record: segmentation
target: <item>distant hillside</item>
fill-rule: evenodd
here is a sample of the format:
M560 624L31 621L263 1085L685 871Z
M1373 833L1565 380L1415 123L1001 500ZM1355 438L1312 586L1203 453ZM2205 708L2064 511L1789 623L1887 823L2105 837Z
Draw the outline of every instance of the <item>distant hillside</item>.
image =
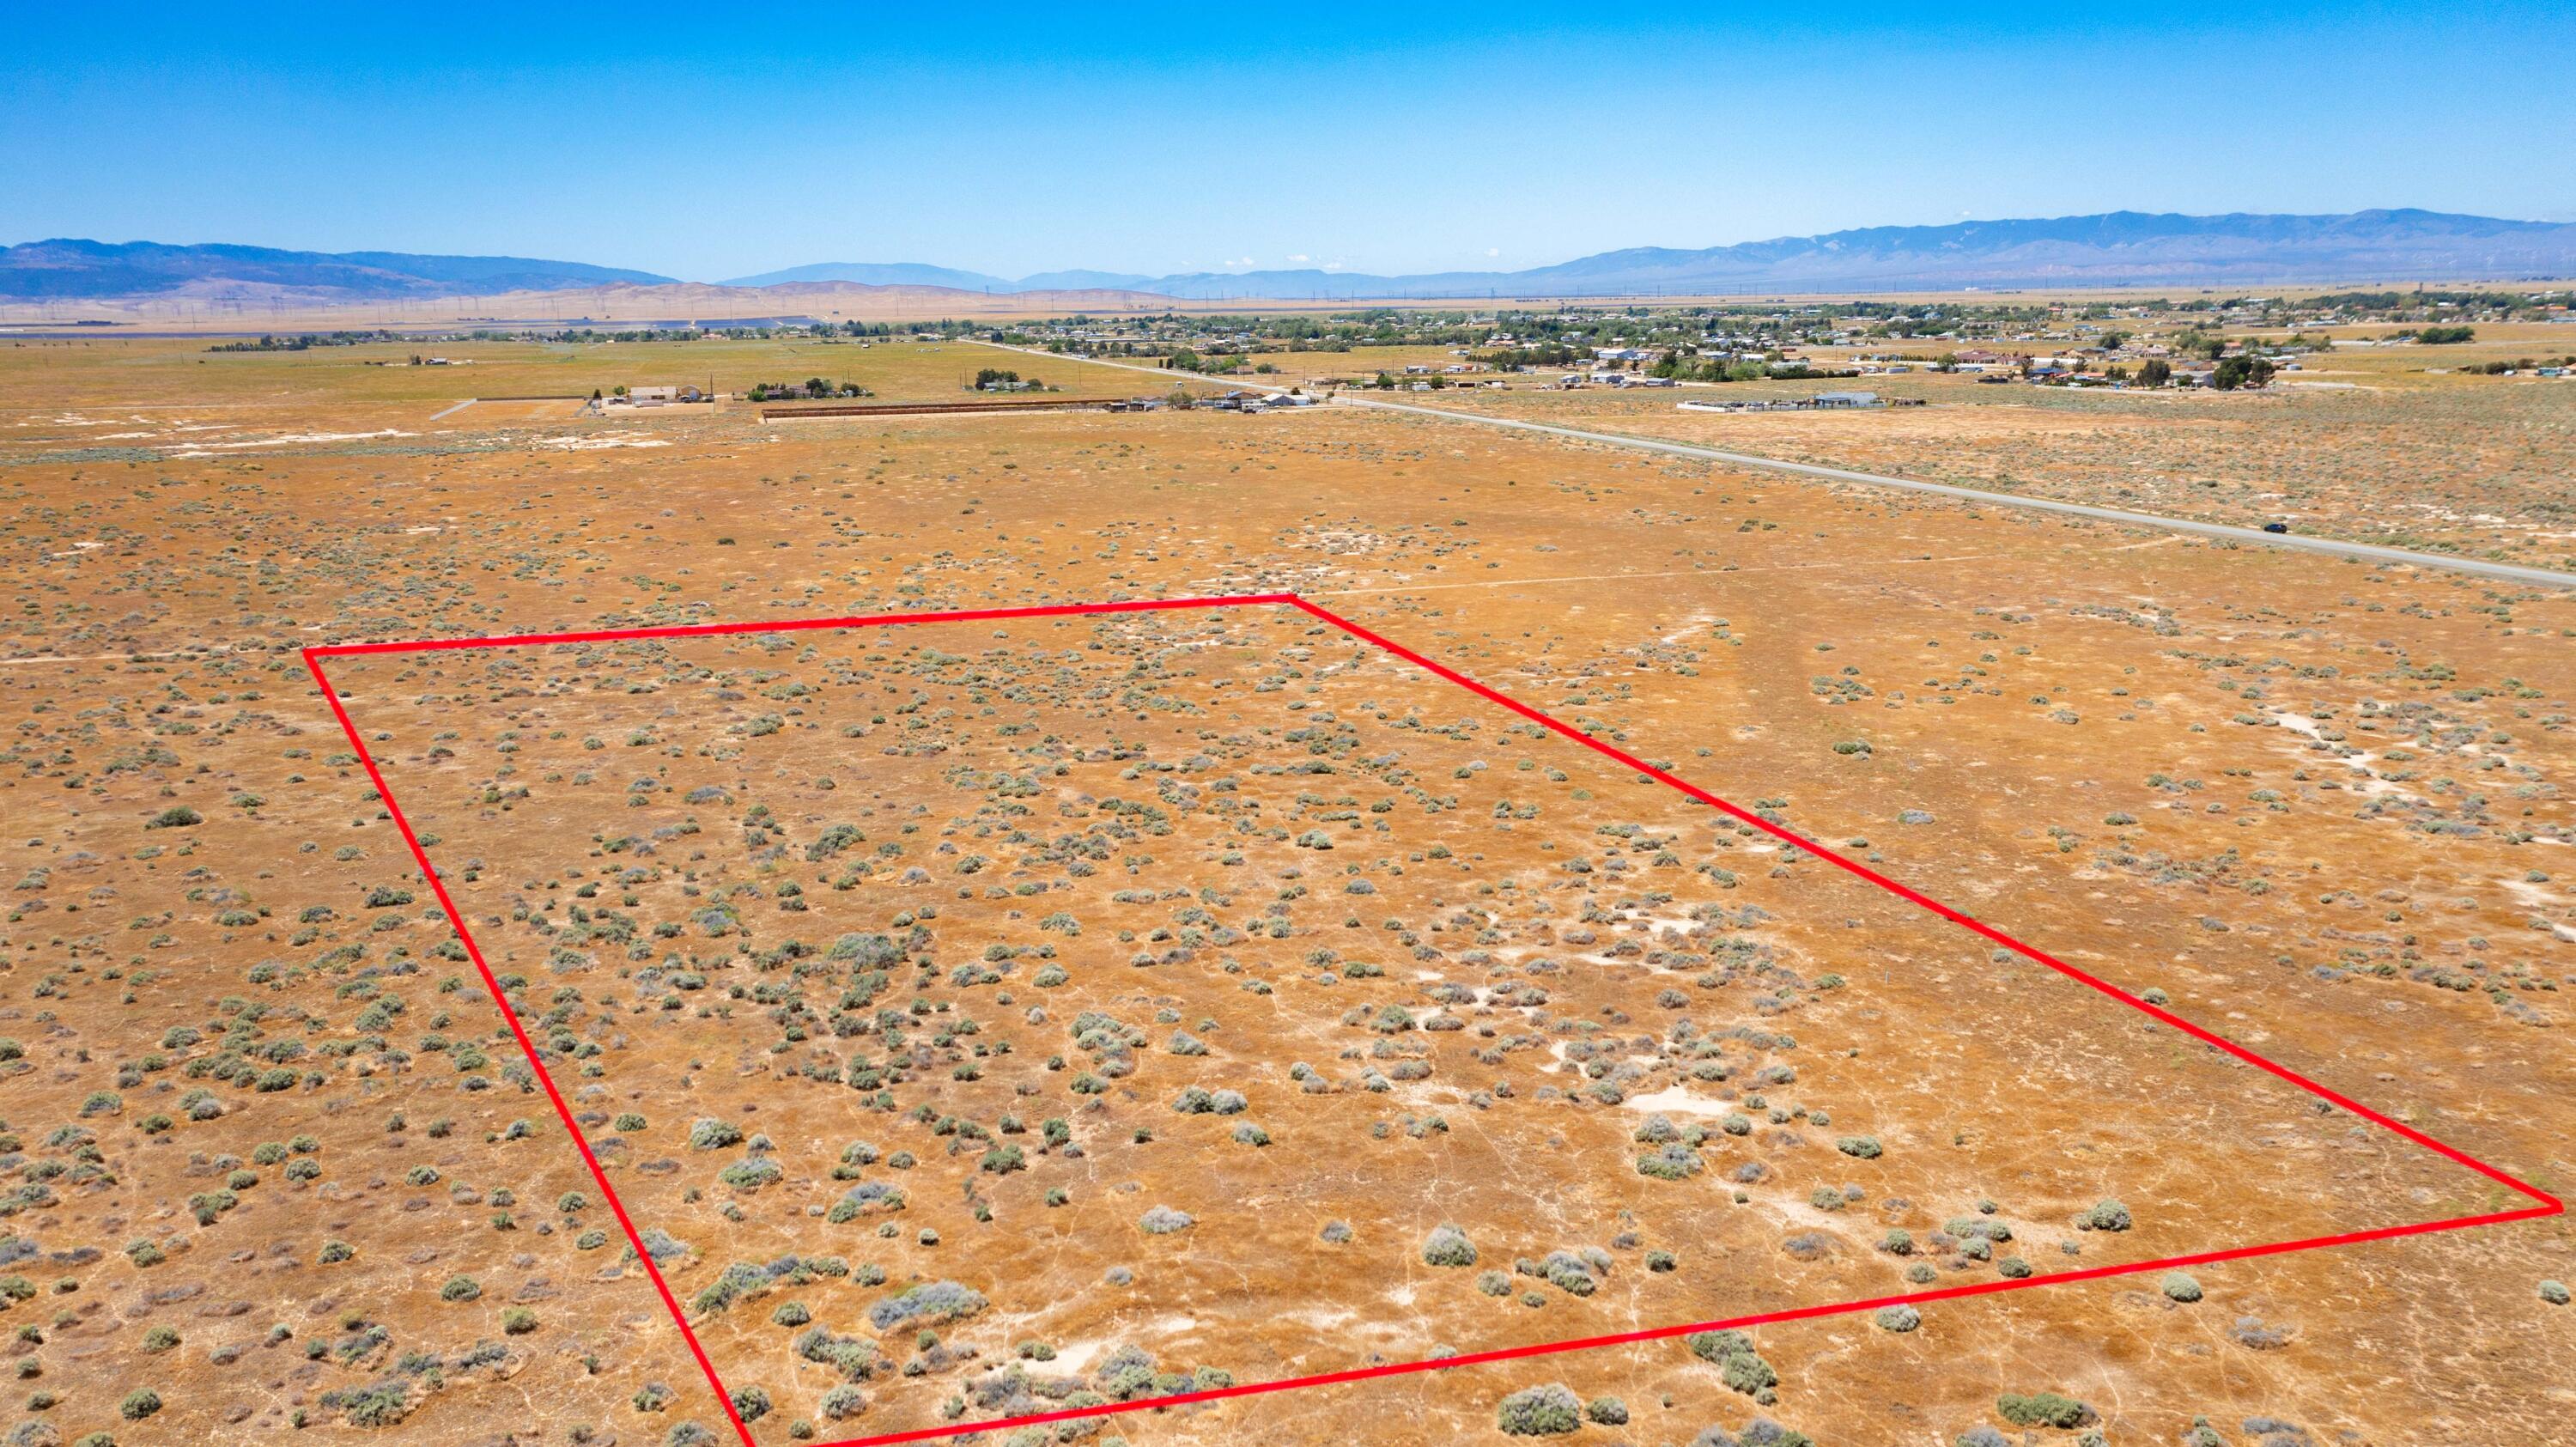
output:
M671 280L651 273L548 260L371 252L335 254L228 245L171 245L147 242L111 243L73 239L53 239L0 248L0 299L66 301L185 296L212 300L291 296L318 301L367 301L509 292L553 291L618 283L657 284Z
M2040 220L1976 221L1933 227L1880 227L1695 250L1633 247L1523 271L1380 276L1302 270L1129 279L1128 286L1178 297L1366 298L1934 290L2010 287L2263 285L2299 282L2576 276L2576 226L2408 210L2377 210L2329 216L2235 214L2205 217L2127 212Z
M995 276L920 263L834 263L808 265L720 282L725 287L752 287L833 282L881 286L931 286L973 291L986 290L1009 292L1038 289Z
M1196 300L1267 298L1280 300L1930 290L2013 287L2265 285L2295 282L2576 276L2576 226L2407 210L2379 210L2327 216L2240 214L2201 216L2123 212L2055 219L1975 221L1932 227L1881 227L1701 249L1630 248L1528 270L1380 275L1306 269L1156 276L1095 271L1055 271L1008 281L966 272L971 281L941 283L1002 291L1108 288ZM784 279L892 280L895 269L847 264L772 274Z

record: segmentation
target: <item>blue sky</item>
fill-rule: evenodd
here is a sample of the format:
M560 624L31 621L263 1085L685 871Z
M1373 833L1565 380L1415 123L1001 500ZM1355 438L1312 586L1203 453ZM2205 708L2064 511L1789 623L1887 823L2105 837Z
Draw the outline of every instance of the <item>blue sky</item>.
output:
M55 236L552 256L709 280L823 260L925 261L1009 275L1074 266L1152 273L1311 265L1380 272L1531 266L1628 245L1699 246L1852 227L2113 210L2332 211L2395 205L2576 222L2576 154L2560 127L2576 4L2100 6L2084 16L2013 5L1648 6L1568 2L1542 6L950 8L550 6L19 6L0 52L0 243Z

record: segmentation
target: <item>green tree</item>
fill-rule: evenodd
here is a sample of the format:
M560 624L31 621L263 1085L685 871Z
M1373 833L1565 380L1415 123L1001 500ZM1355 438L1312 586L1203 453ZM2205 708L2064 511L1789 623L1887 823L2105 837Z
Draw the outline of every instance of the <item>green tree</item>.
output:
M2259 388L2268 384L2275 371L2274 365L2265 358L2247 353L2220 360L2213 377L2213 383L2219 390L2235 390L2241 388Z

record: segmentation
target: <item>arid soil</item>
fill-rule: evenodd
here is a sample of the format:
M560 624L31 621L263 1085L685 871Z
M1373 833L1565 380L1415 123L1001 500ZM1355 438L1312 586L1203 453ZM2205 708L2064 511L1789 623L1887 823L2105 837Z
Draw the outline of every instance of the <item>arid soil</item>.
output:
M2566 569L2576 566L2576 381L2530 377L2404 376L2377 357L2287 378L2261 393L2128 393L1995 385L1919 372L1832 382L1727 385L1655 390L1452 392L1409 400L1690 443L1736 452L2249 527L2279 522L2306 534ZM1926 401L1922 409L1727 414L1681 411L1676 402L1801 396L1837 388Z
M765 424L747 409L606 419L446 408L489 387L452 369L367 368L404 348L214 357L179 343L0 349L0 518L13 604L0 649L9 915L0 936L0 1113L14 1175L0 1236L26 1443L271 1441L684 1443L733 1431L303 665L305 644L1293 590L2536 1184L2560 1191L2571 1171L2569 712L2576 602L2558 594L1811 484L1381 414L1097 414ZM1273 607L338 659L330 673L760 1444L821 1441L1997 1279L2512 1208L2521 1197L1300 614ZM1866 1312L1755 1328L1744 1342L1655 1341L1094 1419L1064 1431L1132 1443L1499 1442L1509 1395L1555 1383L1602 1409L1575 1443L2044 1441L2377 1443L2565 1441L2576 1315L2543 1294L2576 1271L2563 1217L1926 1304L1905 1332ZM786 345L723 360L720 386L824 374L937 394L956 357ZM560 390L703 376L713 345L542 360ZM2298 400L2226 418L2232 450L2299 453ZM2082 1403L2066 1430L2013 1421L2043 1391Z

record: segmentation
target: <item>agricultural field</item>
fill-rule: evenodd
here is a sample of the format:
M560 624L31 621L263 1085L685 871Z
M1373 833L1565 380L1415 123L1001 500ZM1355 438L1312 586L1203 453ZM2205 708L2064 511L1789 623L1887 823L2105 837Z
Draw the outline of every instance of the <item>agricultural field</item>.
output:
M24 1442L163 1442L786 1444L975 1430L986 1443L2068 1444L2557 1441L2576 1380L2576 1238L2536 1201L2576 1177L2573 600L2563 592L2193 540L1354 409L761 421L750 407L602 419L457 401L631 383L851 378L887 397L956 395L958 372L1033 361L986 347L748 342L445 347L473 368L366 367L408 347L212 354L193 341L0 348L0 717L0 881L0 1283ZM2183 513L2182 492L2099 493L2147 456L2235 510L2265 473L2312 475L2305 507L2370 496L2461 509L2563 483L2544 394L2495 377L2276 397L2115 400L1906 378L1956 404L1862 417L1690 417L1712 445ZM1442 403L1673 436L1672 398L1512 394ZM1497 692L1498 700L1293 604L952 619L955 611L1286 593ZM306 647L641 629L638 636L305 658ZM1046 380L1126 396L1152 380L1065 361ZM2009 937L1978 935L1837 863L1878 872ZM2359 1234L2378 1239L2132 1271L2127 1266Z
M368 416L388 426L420 421L471 397L587 399L593 392L638 385L690 386L743 395L757 383L801 383L812 377L859 383L887 402L968 398L977 371L990 367L1021 372L1073 396L1122 396L1158 390L1154 379L1075 363L1008 357L969 343L800 338L771 341L721 339L689 342L565 343L518 341L368 342L275 352L218 352L202 339L120 343L50 340L11 341L0 353L10 371L45 377L46 405L9 416L7 441L142 443L139 451L192 436L150 429L245 423L270 417L303 423L318 414ZM413 365L413 358L446 357L452 365Z

